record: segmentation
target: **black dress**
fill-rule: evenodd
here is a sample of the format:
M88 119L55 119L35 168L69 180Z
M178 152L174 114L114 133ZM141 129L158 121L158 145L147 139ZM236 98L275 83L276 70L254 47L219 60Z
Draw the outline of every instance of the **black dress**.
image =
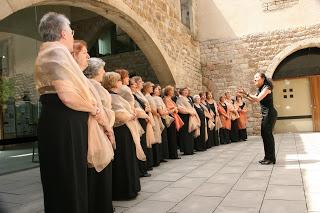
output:
M112 178L113 182L112 192L113 200L128 200L136 197L141 189L140 185L138 164L137 164L135 147L132 136L130 131L126 125L121 125L123 126L115 127L114 131L116 143L116 147L113 164Z
M56 94L40 95L40 102L43 104L38 126L38 137L39 151L40 169L44 200L44 208L46 213L68 212L87 213L88 209L87 167L88 124L88 113L73 110L64 105Z
M162 123L164 124L164 130L163 130L161 135L162 139L162 142L160 146L161 160L168 159L169 157L168 141L167 126L165 125L165 121L166 120L162 119Z
M194 150L193 152L194 147L194 143L193 132L189 133L188 128L189 121L190 115L188 114L183 114L179 113L179 115L184 123L184 124L180 129L178 133L178 135L180 143L180 150L186 155L190 155L194 154Z
M219 134L219 130L215 128L214 127L213 133L214 141L213 139L214 145L215 146L219 146L220 144ZM209 105L214 114L217 115L218 111L217 113L214 105L214 103L210 104ZM215 125L217 125L216 120L214 122Z
M265 155L264 159L274 162L276 161L275 150L275 146L274 137L272 132L276 122L277 118L277 112L273 104L273 96L272 92L269 94L263 99L260 102L262 116L261 127L261 135L263 140ZM267 83L265 82L263 86L259 88L257 92L258 94L265 88L271 89L271 86Z
M194 140L194 144L195 150L200 151L205 151L207 146L205 138L206 122L206 118L204 112L204 108L203 110L202 106L198 107L195 105L194 106L195 110L196 110L201 122L200 129L200 135L196 138Z
M98 212L113 213L112 196L112 162L107 165L108 166L98 173L94 168L89 168L88 171L88 206L89 212Z
M208 140L206 142L206 148L208 149L214 146L214 134L215 128L214 128L211 130L210 131L209 125L208 125L207 126ZM205 102L207 103L203 105L207 108L207 109L210 113L211 112L211 108L209 104L210 103ZM206 118L206 120L207 124L208 124L209 121L209 118Z
M169 158L172 159L176 159L178 158L178 154L177 149L178 149L177 142L177 133L176 129L175 124L173 121L172 123L167 129L167 136L168 144Z
M146 138L146 134L145 132L141 137L141 145L146 156L147 160L148 161L139 161L139 168L141 173L144 174L148 171L147 170L151 170L154 162L153 161L153 152L152 148L148 148L147 145ZM147 123L145 119L138 119L140 124L146 133L146 130ZM144 110L146 107L144 103L134 94L133 93L134 98L139 104ZM145 172L143 166L146 166L146 171Z
M230 142L230 134L231 130L224 128L220 128L219 133L220 139L220 143L223 144L229 144ZM227 113L227 105L225 104L223 105L221 105Z
M231 120L231 127L230 138L231 142L238 142L239 140L239 134L238 123L238 119L234 119L236 120ZM234 101L232 99L232 105Z
M152 145L153 159L153 164L152 166L156 167L160 165L161 157L162 159L161 152L161 146L162 144L157 143Z
M247 140L247 129L246 128L242 129L239 128L239 140L243 140L243 141ZM239 106L242 110L245 106L245 103L244 103L240 106Z

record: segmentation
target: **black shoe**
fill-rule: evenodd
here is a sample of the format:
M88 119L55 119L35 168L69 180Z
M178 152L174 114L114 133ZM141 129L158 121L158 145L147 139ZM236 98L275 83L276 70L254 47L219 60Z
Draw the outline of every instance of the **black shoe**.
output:
M257 162L261 163L260 164L265 161L267 160L265 159L263 159Z
M164 159L162 160L160 161L162 162L168 162L168 161Z
M147 171L152 171L153 169L153 167L149 167L148 169L147 167Z
M267 160L264 161L260 163L263 165L275 164L275 161Z
M145 174L140 175L140 177L150 177L152 175L148 173L143 173Z

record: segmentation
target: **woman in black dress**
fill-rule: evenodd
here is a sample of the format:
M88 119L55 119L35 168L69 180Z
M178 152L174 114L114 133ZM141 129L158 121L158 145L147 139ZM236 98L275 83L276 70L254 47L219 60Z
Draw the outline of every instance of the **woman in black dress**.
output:
M193 98L194 107L200 119L200 135L194 139L194 146L195 150L200 151L205 151L207 147L206 141L207 127L206 123L205 110L201 104L201 100L199 95L195 95Z
M201 104L205 110L206 121L207 125L207 132L208 138L206 142L206 148L208 149L214 146L214 134L215 130L214 117L213 111L212 111L210 106L206 99L206 93L202 92L198 94L200 95L201 100Z
M160 114L159 114L157 109L157 105L153 96L152 96L154 84L150 82L145 82L142 90L145 97L149 103L151 110L151 111L153 118L154 124L153 122L153 127L155 142L156 143L152 144L153 164L152 166L155 167L159 166L162 158L160 151L160 147L162 143L162 132L164 128L164 126L162 122Z
M129 122L134 122L136 118L135 114L132 110L130 104L119 95L117 94L122 85L121 76L117 73L113 72L109 72L105 74L102 84L110 93L112 98L112 108L115 112L115 121L114 130L116 145L115 155L114 157L112 174L113 186L112 190L113 200L127 200L135 198L140 190L141 190L139 176L139 172L136 153L136 147L135 142L133 136L135 134L129 127Z
M109 163L107 167L99 173L93 168L88 168L88 174L89 208L89 212L113 212L112 199L112 163ZM88 67L84 71L85 76L90 79L90 81L98 92L102 102L104 111L106 114L107 119L109 128L108 128L107 132L112 143L115 143L113 129L112 129L114 122L114 113L111 109L111 96L108 91L103 88L101 84L105 71L104 69L105 63L102 59L98 58L90 58L88 61ZM74 48L74 53L76 57L81 51L76 50L81 48ZM82 46L80 42L75 42L75 47ZM82 51L87 50L82 47Z
M145 133L141 138L141 144L143 148L147 158L147 161L143 163L139 161L139 167L142 173L141 176L146 177L150 176L150 174L146 173L144 166L149 171L153 169L153 154L152 145L154 142L154 137L152 141L148 135L153 135L154 134L152 129L150 129L151 134L149 134L148 125L151 125L151 118L150 118L152 116L150 104L141 91L143 87L144 82L140 76L135 76L130 79L130 82L135 82L136 88L132 90L135 101L136 111L139 112L145 116L145 115L150 117L149 118L142 118L138 117L139 122L143 129L144 129Z
M194 136L197 137L200 133L200 120L197 114L197 113L191 104L189 99L188 98L188 90L187 88L183 88L181 89L180 90L180 95L177 100L178 109L179 111L179 115L181 118L184 124L180 130L179 129L178 135L181 146L181 150L184 154L185 155L190 155L194 154Z
M229 91L228 90L225 94L225 101L229 109L231 118L231 125L230 138L231 142L238 142L239 140L239 136L238 121L239 115L234 105L234 101L231 97L231 95Z
M165 87L163 100L165 104L170 115L174 118L174 122L171 123L167 130L168 147L169 151L169 158L172 159L181 159L178 155L177 148L178 150L177 142L178 138L177 137L177 133L181 128L184 124L181 118L178 114L178 108L176 104L173 100L174 94L174 87L173 87L169 85Z
M44 42L41 46L35 64L35 77L37 89L40 95L40 100L42 104L42 111L39 119L38 130L39 154L41 178L43 188L45 213L67 212L88 213L88 205L87 170L88 162L87 157L88 142L98 142L104 139L88 133L94 133L100 125L96 121L101 119L101 108L98 108L94 97L89 88L90 87L88 79L83 75L82 70L88 65L86 64L80 68L70 53L73 52L73 32L69 26L70 22L64 15L51 12L43 16L40 21L39 28L40 34ZM100 167L95 164L97 170L101 171L108 162L99 161ZM87 52L83 55L87 56Z
M213 96L211 92L209 91L207 92L206 93L206 100L209 105L211 110L212 110L214 117L214 123L215 125L213 133L214 141L214 146L218 146L220 145L219 130L221 126L221 122L218 110L218 107L216 101L215 101Z
M153 89L153 94L152 94L156 104L158 113L160 114L162 122L164 126L164 128L161 135L162 139L162 143L160 144L161 162L166 162L165 158L166 159L170 159L169 158L168 137L167 130L173 122L173 117L170 117L169 114L168 110L161 97L160 98L161 92L161 86L159 85L155 85Z
M272 132L277 119L277 112L273 104L273 92L272 94L273 86L272 81L266 77L264 73L259 73L254 74L254 84L258 89L256 94L254 95L248 93L243 89L239 89L238 93L244 94L244 97L253 102L260 102L262 116L261 127L261 134L263 141L265 154L264 158L258 162L264 165L272 164L276 164L275 147L274 137Z

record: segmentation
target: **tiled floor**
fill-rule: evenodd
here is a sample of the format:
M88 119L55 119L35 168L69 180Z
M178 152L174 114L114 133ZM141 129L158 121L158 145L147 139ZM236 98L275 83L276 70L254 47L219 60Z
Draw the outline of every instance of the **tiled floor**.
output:
M251 137L248 142L235 143L212 148L205 152L199 152L192 156L182 156L182 160L172 160L152 170L152 177L141 179L143 189L135 200L124 202L113 202L117 213L125 212L132 213L160 213L165 212L208 213L212 212L219 213L305 213L320 213L320 133L305 134L290 134L276 135L277 165L261 166L256 162L263 157L263 148L260 137ZM9 213L29 213L43 212L41 185L39 177L39 168L26 171L0 176L0 206L7 208Z

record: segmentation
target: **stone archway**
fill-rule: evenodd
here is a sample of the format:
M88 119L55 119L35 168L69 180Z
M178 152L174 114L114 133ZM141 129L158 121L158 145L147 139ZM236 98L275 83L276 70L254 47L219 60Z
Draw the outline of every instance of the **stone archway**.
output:
M116 1L112 0L61 0L57 1L49 0L8 0L0 3L2 9L0 12L0 20L20 10L31 6L44 5L63 5L74 6L89 10L94 12L110 20L121 27L135 42L143 52L154 70L157 77L162 85L171 84L175 85L176 81L174 77L175 67L174 60L171 59L161 43L157 34L144 19L133 10L125 3L119 0Z
M311 39L308 39L297 42L292 44L284 49L276 55L273 59L271 63L268 67L265 74L266 74L267 77L272 78L275 71L281 62L290 55L295 52L299 50L307 48L316 47L320 48L320 38L315 38Z

